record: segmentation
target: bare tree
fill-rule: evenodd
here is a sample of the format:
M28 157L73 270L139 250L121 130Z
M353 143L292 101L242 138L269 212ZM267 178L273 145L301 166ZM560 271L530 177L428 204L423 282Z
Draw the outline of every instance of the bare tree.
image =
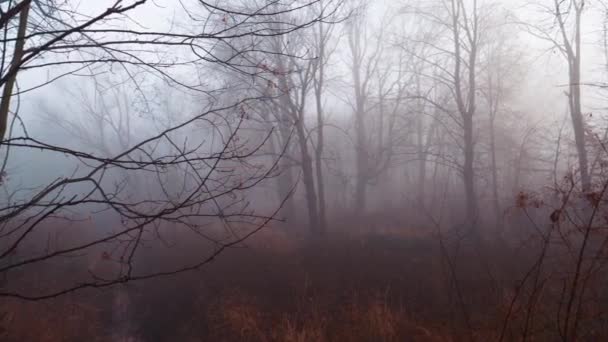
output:
M371 108L371 98L373 94L372 82L374 77L377 73L383 50L382 40L380 36L373 42L366 23L367 7L359 3L347 25L347 36L351 62L350 68L352 74L354 97L351 104L354 113L356 174L355 191L355 211L362 214L366 206L366 195L368 184L373 178L373 166L370 158L373 152L370 148L369 135L366 128L367 118Z
M317 139L315 149L315 166L317 190L319 210L319 230L324 233L327 229L327 211L325 183L323 171L323 162L325 143L325 127L324 93L326 89L327 74L326 69L327 65L332 54L335 50L330 49L329 45L335 26L326 25L321 23L315 27L313 41L316 57L313 66L313 84L316 109L316 125ZM320 6L321 14L326 10L321 2Z
M230 90L212 82L201 82L200 73L212 75L212 69L225 68L263 80L251 55L278 53L261 49L263 42L307 28L323 20L323 16L305 16L278 24L267 19L302 12L319 1L280 1L250 9L218 2L199 1L182 4L184 22L162 31L153 31L139 27L119 28L114 24L138 8L154 5L145 0L129 2L119 1L93 15L76 11L69 2L37 1L26 0L18 3L4 1L0 21L4 34L0 82L4 92L0 114L4 138L1 145L5 151L14 150L13 156L26 156L33 151L41 151L50 158L67 156L61 175L47 183L28 179L27 187L2 179L8 194L0 207L0 274L9 275L0 290L0 296L36 300L55 297L81 289L106 287L131 281L166 276L200 268L226 249L239 244L274 219L276 209L266 214L256 214L248 198L252 190L273 176L285 149L271 158L261 154L274 132L268 129L253 139L244 139L256 113L253 109L262 96L233 98L223 95ZM143 136L123 136L110 148L87 149L82 146L50 142L45 135L36 136L6 128L12 113L14 123L20 119L18 100L31 89L40 88L61 78L82 77L82 73L94 80L98 75L115 67L121 68L135 92L146 98L147 81L139 81L135 74L143 72L184 93L185 98L198 99L199 105L159 125L151 118L161 118L160 107L147 100L146 116ZM142 244L153 239L164 241L166 232L180 227L213 247L190 262L150 272L142 271L137 261L142 252ZM73 273L74 279L26 287L20 275L39 270L67 257L77 258L97 253L114 266L115 271L108 276L82 270ZM87 220L87 213L91 220L112 218L103 229L91 229L69 241L52 245L37 244L42 234L55 225L78 224ZM26 70L47 71L52 77L26 89L16 87L16 79ZM124 121L107 122L107 112L94 113L103 129L110 126L120 137L129 123ZM126 182L125 173L144 181L145 191L137 192ZM235 38L249 38L249 44L236 46L229 44ZM208 229L211 224L224 228L219 235ZM19 17L19 30L12 29ZM5 158L5 167L13 159Z
M424 59L424 61L441 70L442 74L435 78L451 92L456 116L450 107L439 106L423 94L417 95L439 108L445 114L462 130L462 144L463 159L461 170L466 198L466 224L473 226L477 220L478 210L477 197L475 189L475 115L477 111L478 73L478 64L480 57L484 24L481 7L476 0L471 3L460 0L434 2L428 6L409 6L404 9L404 13L410 13L419 15L427 20L429 24L438 26L437 30L447 32L445 38L449 39L449 43L442 43L435 38L431 40L419 41L435 50L443 59Z
M500 199L500 187L498 158L497 133L500 127L505 127L505 124L498 126L497 121L501 123L505 121L505 117L511 113L507 103L513 96L514 90L521 81L520 65L518 61L522 59L522 55L509 40L507 34L496 29L493 41L487 43L484 47L485 58L483 62L483 74L479 90L484 101L483 105L488 114L491 187L492 208L494 213L494 226L497 231L502 231L503 223Z
M548 23L541 21L537 24L523 23L522 25L528 33L551 44L568 63L568 90L567 95L569 108L575 140L578 158L578 165L582 189L587 192L591 187L591 175L589 171L589 164L586 143L586 133L585 120L582 112L581 69L582 52L581 27L583 15L587 5L586 0L570 0L566 1L552 0L548 3L534 4L551 19Z
M286 62L279 54L277 57L277 68L282 71L279 76L279 89L283 93L280 97L281 110L288 114L296 133L299 150L299 161L302 171L302 176L308 210L308 223L313 231L320 228L319 219L319 210L317 193L315 187L313 161L308 142L308 132L305 119L307 99L308 95L312 88L313 76L313 66L310 62L302 65L293 60L293 57ZM283 41L279 40L277 50L275 51L286 51L285 46Z

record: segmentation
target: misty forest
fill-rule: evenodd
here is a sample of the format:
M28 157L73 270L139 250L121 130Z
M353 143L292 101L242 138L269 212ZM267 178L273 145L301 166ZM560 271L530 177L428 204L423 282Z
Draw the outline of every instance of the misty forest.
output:
M406 341L608 341L608 0L0 0L0 341L258 341L263 342Z

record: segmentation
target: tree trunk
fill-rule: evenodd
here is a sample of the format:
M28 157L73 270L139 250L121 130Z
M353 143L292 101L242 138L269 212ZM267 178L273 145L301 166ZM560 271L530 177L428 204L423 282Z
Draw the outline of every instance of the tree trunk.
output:
M318 234L320 231L317 197L315 187L312 158L310 156L306 142L306 134L302 122L296 122L296 127L298 138L298 144L300 148L301 155L302 173L303 184L305 185L306 198L308 209L309 222L310 229L313 234Z
M500 206L498 192L498 181L497 168L496 155L495 132L495 119L493 116L490 120L490 143L491 163L492 185L492 198L495 222L495 228L497 232L502 232L502 220L500 212Z
M326 232L327 228L326 206L325 195L324 182L322 168L322 150L317 149L316 154L316 169L317 185L318 193L319 215L319 233L323 234Z
M367 173L368 173L367 156L365 140L365 130L363 122L363 114L358 112L356 115L356 136L357 134L356 161L357 173L355 195L355 209L357 214L363 214L366 207Z
M323 234L327 229L326 205L323 172L323 164L324 138L324 127L323 96L325 76L326 51L325 48L326 36L325 38L324 24L319 24L318 39L318 67L317 72L319 77L315 79L314 85L317 114L317 143L315 151L315 161L317 186L317 190L319 209L319 232Z
M31 1L27 2L24 2L20 12L19 25L17 34L17 38L9 72L11 75L7 80L4 86L2 97L0 104L0 141L4 141L8 123L8 116L10 109L10 105L14 86L16 82L17 74L18 69L24 54L25 38L27 31L27 26L31 4Z
M356 163L355 198L354 208L357 216L364 213L366 205L366 191L369 176L367 146L365 125L364 121L365 117L367 89L367 85L368 78L362 79L362 71L364 60L364 51L362 47L362 35L360 22L351 24L349 35L349 44L353 59L351 70L353 78L353 86L355 101L354 114Z
M298 104L294 103L289 94L291 84L285 75L281 75L279 79L280 87L286 92L279 98L282 104L281 109L284 113L286 122L290 121L293 122L298 140L298 144L300 151L300 163L302 170L302 179L305 189L305 193L308 210L308 219L309 228L314 234L318 233L319 225L319 220L313 168L313 162L308 150L307 141L307 135L304 122L304 102L305 92L303 89L301 99L302 103ZM280 70L286 70L281 58L279 56L278 65Z
M454 82L455 98L460 115L463 121L464 145L464 163L462 172L466 201L466 215L465 224L467 224L469 229L475 230L475 225L477 217L477 207L474 181L474 123L473 118L476 111L476 73L477 51L477 22L473 27L474 31L467 25L463 25L460 21L462 6L461 2L452 1L452 27L454 50ZM463 70L463 60L467 60L468 63L464 63L467 71L468 84L466 88L462 85L461 74ZM461 29L465 31L466 37L470 44L468 48L461 46L463 37L461 37ZM468 52L468 58L464 58L462 51ZM474 11L477 12L477 8L475 6ZM466 90L466 97L463 90ZM476 14L473 17L477 18Z
M422 118L420 115L417 121L417 131L418 157L419 161L418 170L418 197L418 202L422 208L424 208L425 202L425 197L426 169L427 155L423 141L423 125Z
M591 187L591 177L588 168L588 158L585 143L585 129L581 106L580 67L580 58L574 56L574 60L571 62L570 79L570 92L569 96L573 128L579 163L582 187L582 191L589 191Z
M477 217L477 205L474 184L474 171L473 167L474 157L473 124L472 116L465 116L464 121L464 128L465 158L463 170L463 175L466 198L466 223L473 226Z
M356 155L356 170L355 209L357 214L363 214L366 207L366 194L368 178L368 159L366 139L366 132L364 120L365 103L359 72L360 66L358 62L355 65L355 71L354 75L355 83L356 109L355 113Z
M277 192L279 203L286 201L281 209L281 215L288 220L294 220L297 218L293 196L290 193L294 185L295 185L292 168L288 165L290 162L283 157L278 164L280 174L277 178L278 188L278 194ZM290 131L285 127L281 127L281 141L278 148L274 147L278 155L283 149L284 145L288 143Z
M323 124L324 126L322 103L322 82L321 80L316 93L317 117L317 145L315 151L315 155L316 161L315 165L316 169L316 175L318 195L319 213L319 233L325 233L327 228L326 205L323 172L322 168L323 159L322 161L324 146L324 131Z
M555 12L556 17L562 36L569 68L569 89L568 98L579 163L579 170L581 177L582 191L589 191L591 187L591 176L589 172L589 167L587 153L585 143L585 126L582 113L581 96L581 28L581 18L585 3L583 0L580 4L572 3L575 16L574 37L574 47L568 36L565 20L561 11L561 2L554 0Z

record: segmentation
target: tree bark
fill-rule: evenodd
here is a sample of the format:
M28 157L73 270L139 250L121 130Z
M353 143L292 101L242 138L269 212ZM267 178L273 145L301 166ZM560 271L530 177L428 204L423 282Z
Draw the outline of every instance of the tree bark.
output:
M474 162L474 152L473 129L473 121L472 116L465 116L464 123L464 138L465 158L463 170L463 175L466 198L466 218L467 224L473 225L475 223L477 216L477 205L474 182L474 170L473 166Z
M469 23L462 23L460 20L463 3L452 0L452 29L454 44L454 87L457 106L461 117L463 121L464 145L464 163L462 172L466 201L466 223L473 230L477 219L477 202L475 190L474 169L474 123L473 119L476 109L476 76L477 48L477 23L474 24L472 32ZM463 66L462 50L468 51L468 65L466 65L468 78L468 83L466 91L466 100L463 91L463 86L461 77ZM463 49L461 46L463 39L467 39L471 45L467 48ZM461 28L466 32L466 38L461 37ZM473 16L476 18L476 7Z
M363 82L361 78L362 59L361 42L361 35L360 28L357 27L352 29L350 40L351 49L353 56L352 74L353 74L355 102L355 125L356 174L355 197L355 209L357 214L363 214L366 206L366 194L368 179L368 165L366 143L366 132L364 120L365 118L365 94Z
M317 143L315 151L315 155L316 161L315 165L316 169L316 174L319 208L319 231L324 234L327 228L326 206L324 182L323 172L322 168L323 166L324 136L324 123L322 101L323 82L324 72L324 68L321 64L319 72L319 81L315 93L316 97L317 115Z
M569 96L571 111L571 115L579 163L582 187L582 191L589 191L591 187L591 176L588 167L588 159L585 138L585 128L581 105L581 89L580 84L581 80L580 73L580 59L577 55L571 62L570 79L570 92Z
M502 220L500 212L500 207L498 191L498 177L496 155L495 128L495 112L490 119L490 142L491 164L492 188L492 198L494 215L495 223L495 228L497 232L502 232Z
M27 25L29 16L29 12L31 5L31 1L25 1L19 5L21 8L17 38L11 64L11 68L18 68L23 57L25 42L25 37L27 33ZM8 123L8 116L10 109L10 105L13 93L14 86L16 82L17 74L14 70L9 70L10 76L4 85L3 93L0 105L0 142L4 141Z
M283 158L281 159L278 164L280 174L277 180L278 186L278 198L279 202L286 200L281 210L281 215L288 220L297 220L297 214L295 209L295 205L293 197L290 193L295 183L294 181L293 172L288 161ZM281 137L281 141L277 152L281 151L284 146L288 143L290 132L285 125L281 125L280 129Z
M279 98L282 104L281 109L285 114L293 122L298 140L298 144L300 152L300 164L302 171L302 179L305 189L305 194L308 210L308 222L310 231L314 234L318 234L319 226L319 221L317 197L315 189L315 185L313 167L313 161L309 152L307 134L304 121L305 105L307 91L309 84L304 82L301 86L299 100L294 100L290 95L292 91L296 91L292 85L292 80L288 79L288 75L281 75L279 78L280 90L285 93ZM284 62L279 55L277 61L280 70L287 70Z
M326 203L325 196L325 190L323 172L323 156L325 140L324 133L324 126L323 95L325 80L325 74L326 52L325 46L326 42L326 34L324 30L324 26L321 22L319 25L318 37L317 76L314 83L315 89L315 95L317 115L317 142L315 150L315 162L317 186L317 190L319 209L319 232L323 234L327 229Z
M300 148L302 171L302 177L305 188L308 211L310 231L314 234L318 234L320 231L319 217L317 205L317 194L316 196L312 159L308 151L306 140L306 135L303 124L296 123L296 129L298 137L298 144Z
M365 133L365 127L364 127L362 110L357 110L356 117L356 159L357 174L355 194L355 209L358 214L363 214L366 207L366 197L368 170L368 166Z
M569 68L569 90L568 97L571 117L572 121L579 164L579 170L581 178L582 190L586 192L590 190L591 186L591 176L589 172L589 168L587 152L585 140L585 126L582 112L581 95L581 16L586 2L583 1L579 3L573 2L572 6L575 13L574 40L574 45L573 47L566 31L566 23L561 11L561 2L554 0L555 14L562 37L565 52Z

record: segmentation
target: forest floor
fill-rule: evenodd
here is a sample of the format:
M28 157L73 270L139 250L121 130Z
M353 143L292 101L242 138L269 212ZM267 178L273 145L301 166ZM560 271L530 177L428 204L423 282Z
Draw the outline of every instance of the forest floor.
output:
M468 340L489 341L498 340L508 303L508 289L496 286L498 277L508 278L518 263L493 247L491 256L485 255L481 249L463 246L458 254L447 258L444 252L446 245L430 234L385 233L335 234L314 241L297 239L278 234L262 233L238 248L231 249L198 271L165 278L133 283L103 290L84 291L49 301L30 303L11 301L5 303L10 309L4 325L9 327L3 341L115 341L117 330L123 335L138 336L133 341L381 341L451 341ZM116 298L124 294L129 306L117 316Z

